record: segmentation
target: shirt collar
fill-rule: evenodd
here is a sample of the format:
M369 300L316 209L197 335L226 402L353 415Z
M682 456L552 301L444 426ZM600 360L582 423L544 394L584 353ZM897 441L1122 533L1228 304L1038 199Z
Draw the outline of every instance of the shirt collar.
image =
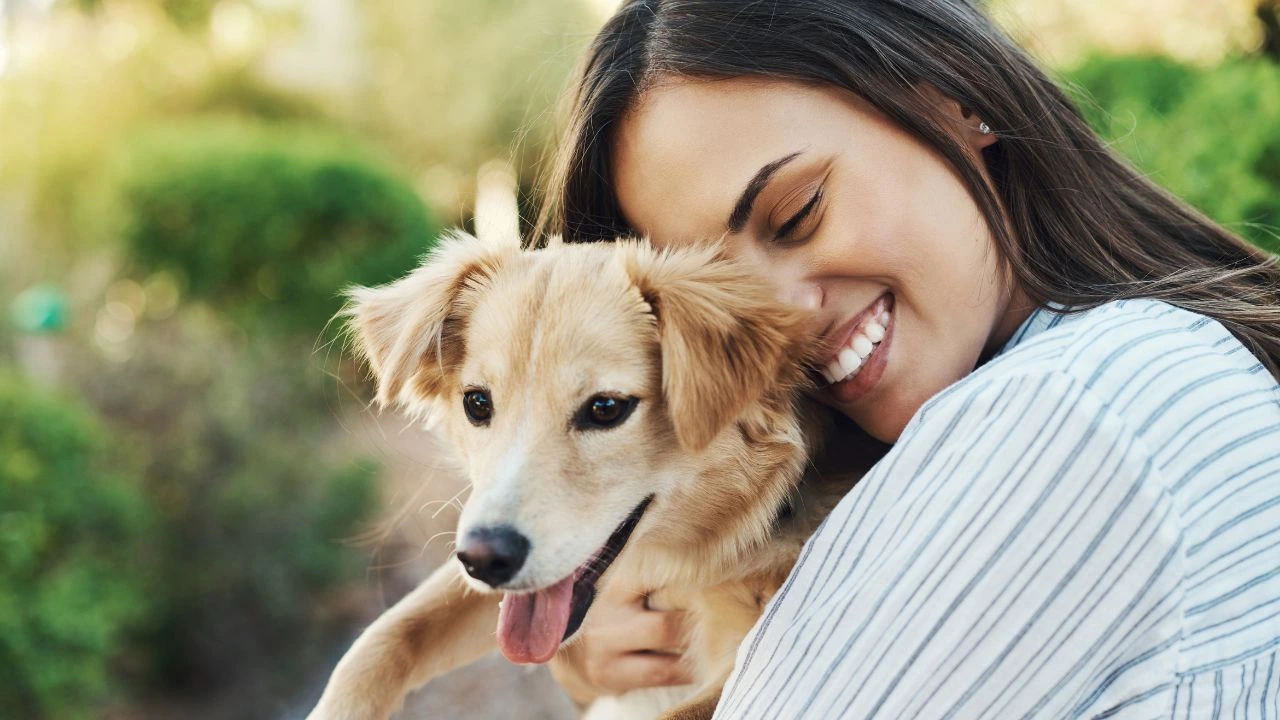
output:
M1065 306L1055 303L1049 303L1043 306L1037 306L1002 347L993 357L998 357L1008 352L1018 345L1059 324L1065 316Z

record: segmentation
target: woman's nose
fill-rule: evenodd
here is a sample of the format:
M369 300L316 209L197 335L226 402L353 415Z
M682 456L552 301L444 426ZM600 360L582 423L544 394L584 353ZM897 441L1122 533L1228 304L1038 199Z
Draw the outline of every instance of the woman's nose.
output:
M781 299L788 304L810 310L819 310L822 305L823 295L820 287L810 283L792 283L784 287Z

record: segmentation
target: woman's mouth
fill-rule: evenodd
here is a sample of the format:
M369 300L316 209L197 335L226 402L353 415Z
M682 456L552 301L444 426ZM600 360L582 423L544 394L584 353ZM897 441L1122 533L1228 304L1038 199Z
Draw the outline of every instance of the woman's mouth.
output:
M824 366L819 370L836 399L849 402L862 396L873 387L883 373L888 349L892 335L894 302L892 294L886 293L855 317L840 333L843 339Z

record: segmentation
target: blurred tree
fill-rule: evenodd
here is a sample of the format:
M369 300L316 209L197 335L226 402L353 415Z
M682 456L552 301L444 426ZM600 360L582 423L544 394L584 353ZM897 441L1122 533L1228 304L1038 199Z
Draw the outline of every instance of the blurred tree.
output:
M1164 186L1248 238L1273 252L1280 252L1280 122L1280 65L1263 58L1232 60L1209 70L1194 68L1163 58L1095 58L1067 74L1084 92L1083 109L1095 127L1138 166Z
M345 135L292 125L271 126L227 121L176 125L147 132L129 150L120 183L125 219L122 234L128 257L144 274L163 269L177 274L192 297L213 302L246 325L269 324L274 331L299 332L315 338L340 305L340 291L348 285L385 283L407 272L434 241L441 229L409 185L400 180L378 155Z
M352 121L383 142L419 176L421 192L452 221L462 217L462 207L469 202L476 168L489 159L511 157L525 183L535 176L540 158L536 152L551 144L556 126L553 108L572 70L602 19L601 9L584 0L544 0L534 3L517 0L390 0L366 7L369 81L356 97Z
M133 0L137 2L146 2L157 5L179 28L189 31L204 29L208 23L218 0L150 0ZM110 3L106 0L63 0L63 4L70 5L84 12L91 13L101 10ZM118 0L117 5L122 3Z
M1092 54L1131 55L1163 55L1183 61L1208 66L1229 55L1256 48L1262 36L1255 15L1258 5L1273 0L990 0L991 13L1012 35L1052 66L1073 66Z
M200 303L189 303L170 320L142 325L133 338L133 356L123 363L81 365L77 386L142 461L140 485L159 517L148 544L154 569L148 591L150 609L137 646L153 690L219 706L218 717L251 719L278 715L265 709L290 705L303 693L306 682L325 665L354 617L343 590L364 566L366 553L343 543L365 530L378 503L375 463L360 458L347 443L344 431L333 423L323 389L328 379L312 369L308 345L283 345L267 337L251 337Z
M127 632L147 616L152 606L144 572L152 548L145 544L155 520L129 469L130 463L118 453L119 442L83 404L34 390L25 379L0 372L0 538L0 666L0 704L8 717L69 719L87 717L109 694L110 667L124 649Z
M118 217L113 216L114 178L103 172L112 157L142 126L215 112L266 120L333 124L319 102L264 83L252 70L254 56L221 56L214 48L209 33L181 32L154 1L104 2L90 15L60 10L13 28L14 47L26 48L0 75L0 158L0 222L12 214L22 225L15 247L5 248L0 267L0 281L10 280L19 286L59 277L117 247Z
M1260 0L1255 14L1262 29L1263 37L1259 47L1260 52L1276 61L1280 61L1280 0Z

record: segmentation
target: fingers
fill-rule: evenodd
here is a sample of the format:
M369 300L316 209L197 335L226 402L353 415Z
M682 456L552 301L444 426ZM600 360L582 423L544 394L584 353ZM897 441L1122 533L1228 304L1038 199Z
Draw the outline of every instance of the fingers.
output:
M625 608L646 609L645 604L647 596L645 592L630 585L619 582L617 583L605 583L596 604L604 604L619 608Z
M631 612L621 613L611 618L609 624L599 624L591 628L591 642L601 653L610 655L646 651L681 653L685 650L684 625L685 613L678 611L652 611L636 610Z
M616 694L640 688L693 683L693 679L680 658L685 649L684 612L647 609L645 594L616 586L607 586L593 606L575 642L561 652L552 668L553 675L578 703L600 694Z
M598 685L618 693L633 689L693 683L693 679L688 670L677 655L658 653L630 653L618 657L611 663L596 669L594 681Z
M636 617L632 622L635 641L639 646L631 649L636 650L649 650L661 652L680 654L686 649L684 626L685 613L678 611L668 611L662 612L650 611Z

